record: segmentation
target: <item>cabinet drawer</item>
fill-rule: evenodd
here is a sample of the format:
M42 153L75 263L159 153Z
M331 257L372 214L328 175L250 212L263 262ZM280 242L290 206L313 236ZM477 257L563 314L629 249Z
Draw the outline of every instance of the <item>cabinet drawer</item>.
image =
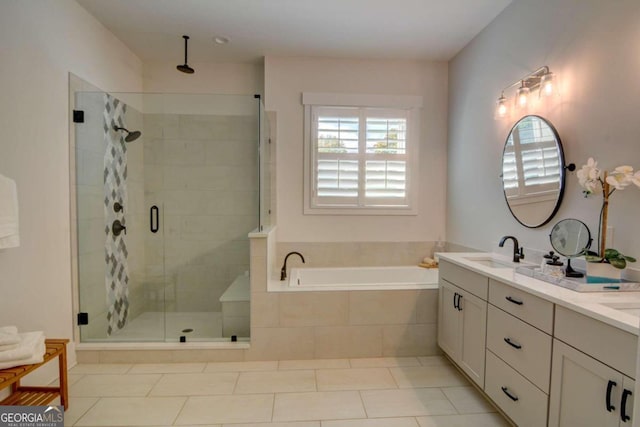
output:
M487 330L487 347L494 353L542 390L548 393L549 389L551 361L552 337L505 312L489 304Z
M488 296L488 277L479 274L448 262L444 260L441 260L439 266L439 277L481 298L486 301Z
M505 311L534 326L549 334L553 332L553 313L554 304L550 302L490 278L489 285L489 302Z
M547 416L548 396L490 351L486 353L486 369L485 392L519 427L542 427L547 425Z
M636 377L636 358L638 337L627 332L561 306L556 306L555 323L555 337L619 371L633 379Z

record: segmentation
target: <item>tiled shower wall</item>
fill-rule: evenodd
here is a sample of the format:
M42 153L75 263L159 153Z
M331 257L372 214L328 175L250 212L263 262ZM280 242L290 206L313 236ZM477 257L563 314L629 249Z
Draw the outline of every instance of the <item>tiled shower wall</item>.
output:
M105 102L104 93L98 92L76 94L76 108L85 111L85 122L76 125L76 171L77 194L79 290L80 307L82 311L89 313L89 325L83 327L83 338L105 338L107 334L107 291L105 283L105 227L109 225L105 222L104 163L106 146L104 135L104 118ZM127 227L126 244L129 255L127 259L129 275L129 318L133 318L146 309L140 295L139 279L144 275L143 229L144 225L144 179L142 171L143 137L132 143L127 145L126 155L128 172L126 182L128 199L124 204L124 216ZM124 125L130 129L140 129L142 125L142 113L127 105Z
M236 277L249 269L249 242L246 234L258 226L258 118L242 116L144 114L145 143L144 148L145 200L147 206L158 205L161 213L161 233L146 233L145 243L147 279L146 287L152 292L154 288L166 298L167 311L221 311L219 298Z

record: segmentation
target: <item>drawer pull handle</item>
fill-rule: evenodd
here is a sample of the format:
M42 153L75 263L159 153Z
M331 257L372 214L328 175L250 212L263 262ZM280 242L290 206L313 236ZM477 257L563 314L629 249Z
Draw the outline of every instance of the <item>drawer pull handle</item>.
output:
M457 307L458 311L462 311L463 310L461 305L460 302L463 296L460 294L458 294L457 305Z
M516 299L510 296L506 296L508 297L505 297L508 301L517 305L523 305L523 301Z
M508 389L507 387L502 386L501 388L504 394L508 396L511 400L515 402L519 400L519 398L511 393Z
M630 420L631 418L626 412L627 401L628 397L632 395L631 391L627 389L624 389L622 396L621 403L621 420L626 423L626 422Z
M455 291L453 298L453 305L455 309L458 309L457 300L458 293L456 292Z
M516 343L510 340L512 339L505 337L504 340L506 343L513 347L517 349L521 349L522 347L522 345Z
M611 394L613 387L617 386L617 383L611 380L608 381L606 396L606 409L609 413L616 409L615 408L611 403Z

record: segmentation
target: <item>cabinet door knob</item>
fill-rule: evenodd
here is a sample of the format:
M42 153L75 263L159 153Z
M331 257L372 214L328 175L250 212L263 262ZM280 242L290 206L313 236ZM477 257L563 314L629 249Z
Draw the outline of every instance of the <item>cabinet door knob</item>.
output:
M611 403L611 394L613 387L617 386L617 384L615 381L609 380L607 385L606 400L605 405L606 403L606 409L609 413L616 409L615 408Z
M631 418L626 412L627 401L628 397L632 395L633 394L630 390L626 389L624 389L622 394L621 405L621 420L626 423L626 422L630 420Z
M510 296L505 297L505 299L512 303L516 304L517 305L523 305L523 301L516 299Z
M511 393L507 387L503 386L501 388L504 394L508 396L511 400L515 402L519 400L519 398L515 395Z
M522 345L516 343L511 340L510 338L506 337L505 336L504 340L506 343L513 347L517 349L521 349L522 347Z

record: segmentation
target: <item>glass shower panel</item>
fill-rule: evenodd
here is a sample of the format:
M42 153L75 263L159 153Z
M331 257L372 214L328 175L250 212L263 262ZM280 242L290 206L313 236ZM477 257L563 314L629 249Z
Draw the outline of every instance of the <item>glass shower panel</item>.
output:
M259 101L259 117L260 121L259 128L260 158L259 168L260 174L259 184L260 186L260 229L261 231L271 226L271 217L272 213L271 209L272 195L272 146L270 136L270 124L264 108L263 102Z
M75 131L78 267L78 280L80 312L84 314L87 323L80 328L82 342L103 341L155 341L164 339L164 321L163 316L139 317L149 311L149 305L164 306L163 294L148 289L144 243L145 235L143 156L144 133L136 138L135 132L142 128L143 117L139 102L123 102L121 98L102 92L78 92L75 96L74 110L84 111L84 121L75 125ZM137 319L136 328L131 327L133 319ZM158 255L162 258L163 246Z
M74 109L84 111L85 122L76 124L76 188L78 207L79 287L80 313L88 313L89 323L80 327L82 341L183 341L249 339L249 232L259 226L259 159L260 113L259 99L249 96L77 92Z

